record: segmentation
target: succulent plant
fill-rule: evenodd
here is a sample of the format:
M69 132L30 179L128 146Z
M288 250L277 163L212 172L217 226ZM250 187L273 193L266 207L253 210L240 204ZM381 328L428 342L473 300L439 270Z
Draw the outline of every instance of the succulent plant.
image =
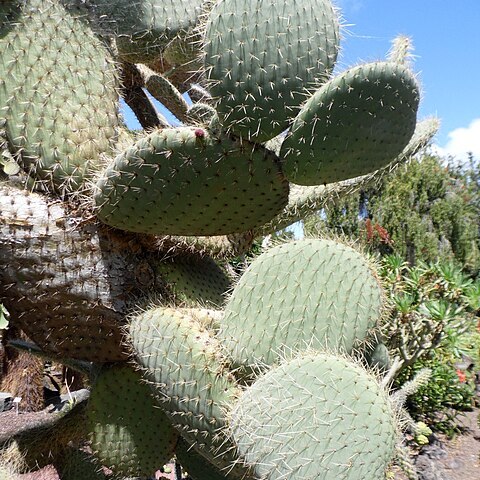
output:
M105 368L97 375L88 404L87 413L87 421L92 449L101 464L110 466L114 473L126 476L146 476L171 459L178 439L178 434L163 412L158 410L148 392L148 386L141 382L141 374L125 365L117 365Z
M87 421L69 423L71 410L58 425L78 425L76 436L69 430L51 459L65 478L109 478L104 466L121 478L152 474L175 452L193 478L262 479L298 478L349 479L381 476L393 454L397 427L395 404L373 375L354 362L352 355L367 344L384 310L383 292L372 263L356 250L335 240L305 239L273 247L254 259L238 281L227 261L248 251L255 238L272 233L385 174L422 148L436 131L435 119L417 123L419 85L407 62L408 39L399 39L387 59L353 68L333 77L340 37L337 12L329 0L135 0L7 0L0 5L0 298L10 313L10 324L24 331L36 345L30 350L89 372L92 393L85 408ZM119 114L120 99L131 107L145 132L130 132ZM15 438L2 439L0 449L24 453ZM151 101L152 96L169 109L172 115L160 116ZM45 450L31 448L31 463L44 461ZM26 435L23 451L40 442ZM139 438L149 445L139 450Z
M256 478L269 479L292 478L346 479L382 478L395 450L396 435L395 414L387 394L374 378L362 369L337 355L316 352L312 355L306 354L273 368L245 390L231 413L231 429L241 456L253 467Z
M335 351L349 353L368 337L385 309L385 301L382 288L368 260L353 248L331 240L321 239L306 239L276 246L259 255L249 266L236 285L225 307L225 316L218 335L229 354L235 367L251 369L263 364L271 366L282 358L307 349Z

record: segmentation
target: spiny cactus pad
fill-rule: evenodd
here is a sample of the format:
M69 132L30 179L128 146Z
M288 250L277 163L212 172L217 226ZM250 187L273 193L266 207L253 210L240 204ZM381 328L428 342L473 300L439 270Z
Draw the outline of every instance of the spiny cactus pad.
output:
M216 106L221 121L225 127L240 135L260 142L268 140L287 128L288 119L294 116L296 107L304 101L306 92L322 83L333 67L338 52L338 24L336 15L329 0L222 0L215 4L210 14L206 30L205 65L211 84L211 94L219 99Z
M201 11L204 0L87 0L87 4L91 6L97 20L103 28L115 34L117 47L120 55L123 59L132 63L142 63L157 58L167 44L179 34L187 30L196 23L197 18Z
M98 208L97 214L100 220L109 225L132 232L171 235L220 235L246 231L269 220L284 207L288 200L288 184L282 175L277 157L262 147L239 139L216 135L202 128L181 127L155 131L118 156L97 183L96 204Z
M257 257L244 273L235 288L227 305L219 336L235 365L253 368L258 364L274 364L283 356L305 348L339 350L350 352L355 345L363 340L379 318L383 309L383 291L367 260L353 248L331 240L321 239L305 239L276 246Z
M130 337L136 360L144 370L144 377L148 381L157 400L187 441L220 469L232 467L234 451L232 445L222 436L221 432L225 424L225 409L232 404L239 392L235 381L224 365L220 345L204 326L210 319L201 319L206 312L193 309L178 309L158 307L147 310L132 319L129 329Z
M177 302L181 303L187 306L200 306L213 308L222 306L225 302L225 295L231 286L230 280L223 269L218 265L210 257L204 256L183 254L167 258L161 262L157 268L168 288L172 290L174 296Z
M392 363L390 355L387 346L382 342L378 341L374 342L365 349L363 353L365 360L370 367L383 372L388 372L390 368Z
M221 471L209 462L192 447L180 437L175 452L177 460L188 474L188 476L194 480L232 480L236 478L230 475L226 472Z
M162 411L155 407L149 387L142 382L141 375L130 367L118 365L103 370L94 384L88 406L87 415L93 452L100 462L116 473L128 476L145 476L150 475L171 459L179 435Z
M62 480L105 480L112 477L107 477L97 459L85 451L70 448L61 459L56 459L55 466Z
M256 477L265 480L278 480L288 478L294 480L359 480L384 478L385 470L394 453L397 427L394 413L388 397L374 378L358 366L342 358L324 354L320 354L294 359L270 370L243 393L231 414L231 430L241 455L248 463L254 466Z
M410 70L403 65L387 62L379 62L359 66L348 70L323 86L306 102L291 127L291 131L283 143L280 154L285 174L291 182L302 185L316 185L340 181L372 172L390 163L405 147L414 133L419 99L418 85Z
M70 15L60 2L52 0L31 0L25 4L14 23L9 16L0 14L0 123L4 126L10 150L18 156L23 168L37 180L45 180L57 190L74 190L81 186L83 177L99 164L99 154L109 151L118 121L116 110L117 99L115 67L107 49L92 33L81 19Z

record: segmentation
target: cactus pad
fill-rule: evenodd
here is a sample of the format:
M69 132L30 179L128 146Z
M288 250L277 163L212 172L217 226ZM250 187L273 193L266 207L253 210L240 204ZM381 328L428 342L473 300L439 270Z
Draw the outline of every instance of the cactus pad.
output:
M133 319L129 327L130 336L137 362L143 367L145 376L151 385L154 394L178 426L193 442L207 435L213 435L223 424L223 408L237 392L236 385L226 372L221 362L219 346L204 326L205 322L209 323L209 319L202 319L202 311L197 312L193 309L175 309L163 307L158 307L147 310Z
M55 466L62 480L108 480L108 478L103 471L102 467L98 462L95 457L84 451L75 449L70 447L61 459L56 459Z
M228 476L228 472L223 472L218 469L201 455L198 453L181 438L180 438L177 444L175 452L177 459L182 466L184 470L188 473L188 477L194 480L232 480L236 477Z
M11 22L10 16L0 18L0 122L4 127L10 151L20 157L23 168L37 180L44 180L55 190L73 190L79 188L84 177L99 164L99 155L109 151L118 121L116 110L117 96L115 67L107 49L92 33L81 19L71 16L57 0L31 0L24 5L15 22Z
M367 260L353 248L331 240L310 239L287 243L274 247L257 257L241 277L226 307L226 313L218 336L231 356L235 365L253 368L258 363L274 364L283 356L305 348L351 351L356 344L363 341L382 313L384 299L382 289Z
M257 477L265 480L296 479L335 480L359 480L384 478L386 468L394 453L397 427L394 413L387 394L379 385L376 380L360 367L342 358L324 354L295 359L272 369L244 392L231 413L231 429L240 453L248 463L254 466Z
M88 406L87 414L93 451L102 464L112 469L115 473L127 476L144 476L151 475L172 457L177 440L178 434L162 411L156 408L148 386L143 383L139 373L126 366L115 366L102 371L94 384Z
M411 72L405 66L387 62L380 62L358 66L343 73L320 88L305 104L292 125L290 133L283 143L280 154L284 162L284 172L288 179L294 183L302 185L317 185L340 181L373 172L394 160L408 143L414 132L419 98L418 85Z
M224 365L220 345L204 326L212 321L205 317L205 311L190 309L176 309L157 307L148 310L132 319L129 329L130 337L136 360L144 370L144 375L159 403L183 437L220 470L224 468L234 468L234 448L222 434L225 423L225 411L233 402L239 392L235 381Z
M121 58L131 63L144 63L157 58L167 44L179 34L186 31L195 24L205 0L88 0L99 23L106 30L115 34L117 47Z
M282 210L288 200L288 185L281 172L277 157L262 147L244 141L223 136L218 137L203 128L181 127L155 131L118 156L97 183L96 201L99 219L109 225L132 232L168 235L218 235L242 232L260 225Z
M192 307L199 306L207 307L211 308L220 307L225 303L225 295L231 286L230 281L224 270L213 261L210 257L204 256L183 254L166 259L157 266L158 271L166 283L169 289L171 289L176 301Z
M205 65L211 81L211 94L218 99L216 108L224 126L247 138L262 142L275 136L287 128L288 119L294 116L296 107L304 101L307 89L316 87L324 80L334 65L338 48L338 25L336 15L329 0L222 0L215 4L207 24Z

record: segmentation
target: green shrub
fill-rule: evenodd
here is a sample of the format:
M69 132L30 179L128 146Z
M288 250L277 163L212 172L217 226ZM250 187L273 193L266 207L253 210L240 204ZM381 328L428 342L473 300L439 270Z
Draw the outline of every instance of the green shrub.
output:
M407 400L406 407L414 419L418 421L423 421L430 426L432 430L444 432L450 435L457 431L456 419L461 412L471 411L474 401L475 389L472 380L467 377L466 381L462 382L462 375L457 372L455 366L446 363L432 355L432 358L419 360L412 366L407 368L398 379L399 385L411 378L421 369L427 367L433 371L430 381Z

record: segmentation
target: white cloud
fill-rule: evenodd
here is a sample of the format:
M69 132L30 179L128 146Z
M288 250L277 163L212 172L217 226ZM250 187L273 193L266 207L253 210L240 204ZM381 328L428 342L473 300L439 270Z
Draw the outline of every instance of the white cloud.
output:
M468 158L468 154L472 153L477 160L480 159L480 118L472 120L468 127L454 129L448 133L448 141L444 146L434 145L432 150L439 155L445 157L451 156L452 157L459 162L465 162Z

